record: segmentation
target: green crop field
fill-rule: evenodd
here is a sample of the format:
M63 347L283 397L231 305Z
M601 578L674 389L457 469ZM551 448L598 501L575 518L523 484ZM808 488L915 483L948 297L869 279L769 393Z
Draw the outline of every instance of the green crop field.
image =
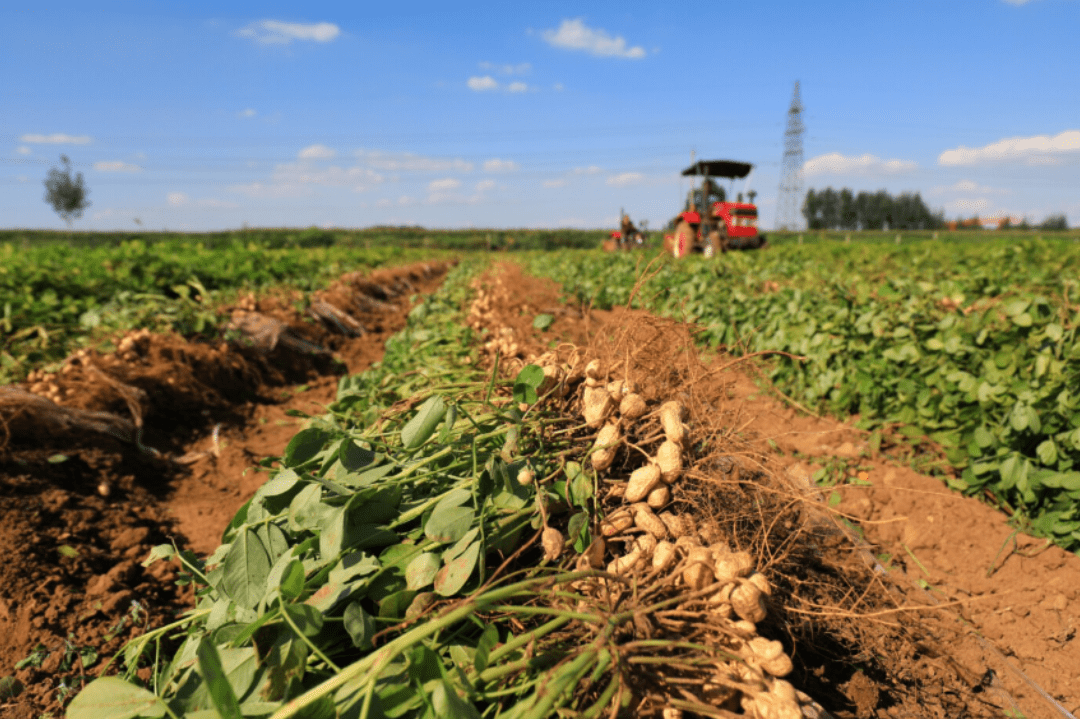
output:
M639 306L701 324L701 342L737 353L776 350L804 358L770 360L769 376L779 389L801 402L841 417L858 414L860 427L875 431L892 426L913 439L926 436L942 447L948 464L960 473L948 484L970 495L988 491L1012 514L1019 527L1075 551L1080 548L1080 339L1077 332L1080 307L1080 244L1069 238L1037 239L956 233L948 240L852 242L785 242L762 253L729 253L716 262L697 258L679 263L664 260L637 295ZM642 256L607 256L594 252L532 257L528 267L558 281L575 299L602 307L627 303L642 265Z
M461 252L462 260L440 289L411 311L407 328L387 341L385 357L362 375L342 377L326 415L310 417L277 459L262 460L270 478L234 516L217 551L203 559L179 546L159 545L145 562L176 561L196 595L195 609L135 639L67 705L70 719L99 717L496 716L517 719L607 715L633 694L632 666L654 673L680 656L679 672L721 666L750 643L720 647L676 633L618 644L619 633L685 599L645 590L629 604L610 607L580 593L582 580L600 575L581 562L614 515L603 472L591 464L599 446L582 420L542 402L545 372L532 364L507 377L477 361L481 337L466 323L466 308L477 292L473 282L493 255ZM740 354L775 351L761 365L774 386L814 410L857 419L875 445L903 436L928 454L920 460L960 492L991 498L1010 512L1017 527L1076 551L1080 546L1080 339L1078 335L1080 245L1071 239L972 234L900 239L879 233L852 238L780 236L768 250L675 261L651 251L609 255L596 250L527 251L514 255L530 272L559 281L568 300L604 308L627 303L698 324L701 345ZM320 239L311 231L305 237L129 239L90 243L13 241L1 246L2 359L8 379L54 359L105 330L148 325L194 336L215 326L214 306L238 291L284 285L312 291L343 272L429 257L439 250L364 246L354 238ZM534 545L528 562L514 563L528 538L557 533L557 549L544 561ZM580 572L554 562L565 549Z
M76 348L122 330L144 327L156 331L172 330L189 337L213 330L219 323L215 306L234 298L237 292L286 287L307 291L323 287L345 272L359 271L431 257L433 252L391 247L364 249L344 244L312 247L261 242L255 240L209 243L197 238L172 236L152 242L134 239L80 245L65 241L28 243L14 242L0 243L0 384L23 378L32 369L58 361Z

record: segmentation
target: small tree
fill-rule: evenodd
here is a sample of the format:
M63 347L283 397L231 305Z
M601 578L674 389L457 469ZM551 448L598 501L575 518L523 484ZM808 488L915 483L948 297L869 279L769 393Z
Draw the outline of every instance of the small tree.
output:
M1066 214L1057 214L1048 216L1039 226L1039 229L1051 231L1063 231L1068 229L1068 224Z
M85 186L82 172L77 173L73 179L71 174L70 159L65 155L61 155L61 160L64 166L62 170L57 168L51 168L44 183L46 188L45 199L67 224L70 230L73 220L80 217L85 209L90 206L90 202L86 199L89 192Z

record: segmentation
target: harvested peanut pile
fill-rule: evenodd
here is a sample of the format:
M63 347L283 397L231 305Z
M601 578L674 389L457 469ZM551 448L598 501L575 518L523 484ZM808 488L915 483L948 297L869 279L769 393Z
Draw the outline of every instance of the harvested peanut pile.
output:
M745 420L730 409L724 357L707 364L695 352L692 327L629 310L593 314L585 321L597 329L583 342L579 323L557 318L547 329L538 329L532 320L554 291L504 265L478 282L469 324L486 336L484 355L511 376L530 363L544 371L537 404L522 410L578 419L555 431L575 437L585 449L555 467L537 467L519 480L547 484L568 499L547 507L542 538L544 558L563 569L600 569L606 574L578 580L566 588L567 610L633 617L631 632L623 623L616 638L582 634L580 644L615 641L634 690L633 711L636 716L749 716L772 719L825 716L999 716L1010 700L992 683L982 685L961 667L941 660L949 651L920 626L920 614L930 610L904 597L869 564L827 509L790 483L778 465L739 436ZM567 515L587 492L580 483L593 483L593 511ZM576 330L577 343L562 341Z

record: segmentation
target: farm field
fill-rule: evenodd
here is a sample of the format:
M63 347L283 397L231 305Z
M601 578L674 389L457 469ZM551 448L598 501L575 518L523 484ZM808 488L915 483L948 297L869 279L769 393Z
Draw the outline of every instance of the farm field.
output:
M33 622L41 643L4 648L0 669L24 687L7 705L27 718L48 711L89 718L121 705L126 716L554 716L557 710L599 717L615 704L644 717L674 708L694 716L899 716L1066 716L1075 709L1077 556L1030 538L1043 535L1069 550L1080 540L1070 384L1075 313L1069 295L1076 257L1069 244L1033 240L980 247L923 243L798 244L706 261L659 262L626 312L645 256L575 252L505 255L559 286L467 254L441 286L444 254L283 247L298 269L320 252L342 251L334 271L237 288L240 271L203 290L152 293L207 318L201 328L175 320L141 334L138 296L125 325L80 328L66 346L85 350L38 377L61 406L126 418L124 439L82 425L47 447L11 432L0 472L21 498L4 511L22 537L39 534L35 572L12 573L0 620ZM771 384L816 412L854 420L844 425L795 408L756 383ZM18 351L20 372L67 357ZM807 360L759 356L733 364L720 345L741 355L775 349ZM124 679L91 679L123 644L112 667ZM280 322L258 330L241 319L255 313ZM14 519L33 505L42 527ZM991 496L1004 514L960 494ZM349 316L309 312L323 301Z
M792 356L769 359L768 378L777 388L807 406L839 417L856 416L858 428L869 430L874 447L901 439L931 448L919 458L921 468L937 470L955 490L989 499L1011 515L1018 529L1048 538L1073 552L1080 547L1080 397L1076 396L1080 350L1077 335L1079 245L1070 240L1009 239L984 241L916 241L897 246L889 243L785 245L773 252L730 254L721 265L702 260L659 264L647 284L636 286L640 256L564 255L558 260L538 256L529 267L558 281L578 301L606 307L628 303L633 293L639 306L701 325L699 343L736 352L783 352Z

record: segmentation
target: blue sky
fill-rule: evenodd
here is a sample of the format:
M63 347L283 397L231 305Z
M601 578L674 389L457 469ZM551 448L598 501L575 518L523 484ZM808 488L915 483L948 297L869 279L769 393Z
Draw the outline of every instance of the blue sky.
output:
M756 189L764 227L774 224L786 117L794 81L800 81L804 112L804 186L921 192L927 203L951 216L1010 214L1038 221L1060 211L1080 225L1080 0L820 1L712 2L681 14L658 2L524 3L118 2L29 4L25 0L0 6L0 227L63 228L43 198L43 178L63 152L85 176L92 203L77 228L210 230L274 226L416 224L432 227L598 227L615 225L620 208L657 228L675 213L688 186L678 175L691 156L753 162L753 174L733 189Z

